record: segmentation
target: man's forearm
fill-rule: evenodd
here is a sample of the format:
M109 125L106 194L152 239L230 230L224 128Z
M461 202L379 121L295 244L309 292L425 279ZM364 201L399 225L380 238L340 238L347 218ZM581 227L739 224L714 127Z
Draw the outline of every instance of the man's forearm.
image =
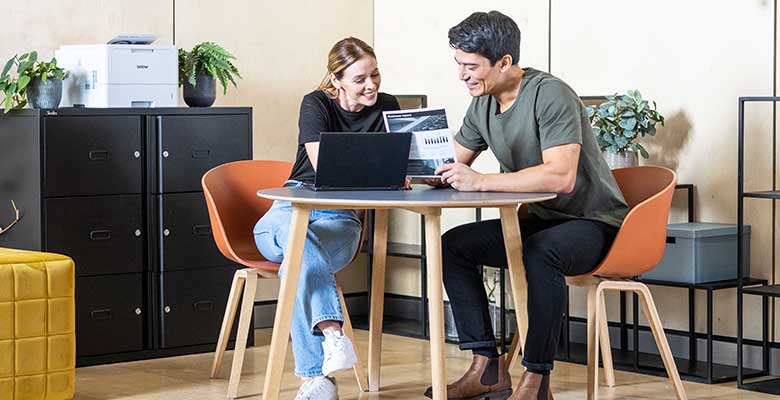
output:
M528 168L517 172L509 173L503 173L483 174L481 178L480 191L527 192L540 192L569 193L573 191L576 179L576 170L574 176L568 171L562 171L549 164L543 164Z

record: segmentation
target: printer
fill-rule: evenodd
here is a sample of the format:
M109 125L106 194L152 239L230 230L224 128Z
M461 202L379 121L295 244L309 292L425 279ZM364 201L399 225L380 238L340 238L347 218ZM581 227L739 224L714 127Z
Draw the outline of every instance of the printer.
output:
M63 82L63 94L61 106L106 107L178 107L178 52L174 45L127 44L97 44L95 45L70 45L62 46L54 53L59 66L68 70L69 76Z

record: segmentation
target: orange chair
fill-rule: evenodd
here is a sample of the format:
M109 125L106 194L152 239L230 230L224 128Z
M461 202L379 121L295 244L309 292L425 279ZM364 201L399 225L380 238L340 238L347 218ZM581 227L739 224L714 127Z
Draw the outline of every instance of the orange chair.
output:
M217 166L204 174L202 181L214 239L219 249L225 257L247 267L236 271L231 288L211 372L211 378L217 378L241 295L244 290L233 361L228 388L228 398L236 398L253 308L258 278L276 279L280 265L266 260L257 249L252 232L256 221L269 210L272 201L256 196L256 190L282 186L292 170L292 163L281 161L250 160L233 162ZM337 288L344 316L343 330L354 344L355 339L341 288L337 281ZM365 371L359 358L353 369L360 389L364 391L368 388Z
M651 270L661 261L666 243L666 229L672 197L676 182L675 172L655 165L615 169L612 172L630 209L607 255L600 265L588 274L565 278L568 286L588 287L587 313L588 351L587 365L588 371L588 400L596 399L598 387L598 356L600 343L607 384L611 387L615 385L607 326L604 291L610 290L635 292L639 296L671 383L678 399L687 399L659 317L650 292L645 284L629 279ZM517 348L520 336L515 335L510 350L510 369L519 358Z

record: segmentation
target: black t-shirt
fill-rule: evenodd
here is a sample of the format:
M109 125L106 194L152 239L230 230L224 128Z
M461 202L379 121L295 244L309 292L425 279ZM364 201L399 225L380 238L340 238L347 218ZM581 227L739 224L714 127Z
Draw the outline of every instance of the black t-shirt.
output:
M399 103L394 96L379 92L375 105L368 107L364 107L360 112L352 112L342 109L337 100L331 99L324 91L316 90L303 97L299 117L299 129L297 153L295 163L289 179L310 183L314 183L315 173L305 149L304 143L319 142L321 132L385 132L382 112L400 109Z

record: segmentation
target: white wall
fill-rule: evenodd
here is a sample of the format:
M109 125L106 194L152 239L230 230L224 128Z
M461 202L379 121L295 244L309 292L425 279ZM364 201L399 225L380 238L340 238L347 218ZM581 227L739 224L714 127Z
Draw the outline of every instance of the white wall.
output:
M13 1L3 1L2 6L4 18L3 29L0 29L0 63L4 64L13 55L35 50L39 52L39 59L49 60L54 54L54 50L65 44L89 44L104 43L120 33L146 33L160 35L159 44L171 44L173 29L172 23L173 15L172 1L134 0L117 0L108 2L93 0L72 0L65 2L54 0L36 1L35 6L28 3Z

